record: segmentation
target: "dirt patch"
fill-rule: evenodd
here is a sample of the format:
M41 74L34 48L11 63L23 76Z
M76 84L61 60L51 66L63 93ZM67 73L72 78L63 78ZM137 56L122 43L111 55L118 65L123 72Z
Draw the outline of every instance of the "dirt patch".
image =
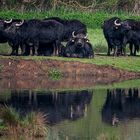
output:
M107 84L124 80L139 78L140 77L140 73L130 72L115 68L111 66L100 66L92 64L87 64L79 62L69 62L54 60L39 60L35 61L35 60L13 59L0 59L0 64L4 66L1 72L0 76L1 78L0 83L0 87L6 89L13 89L17 88L22 89L45 88L49 89L50 88L77 88L93 86L96 84ZM48 75L48 71L53 70L51 69L55 69L61 71L63 77L61 80L57 81L53 81L49 79Z

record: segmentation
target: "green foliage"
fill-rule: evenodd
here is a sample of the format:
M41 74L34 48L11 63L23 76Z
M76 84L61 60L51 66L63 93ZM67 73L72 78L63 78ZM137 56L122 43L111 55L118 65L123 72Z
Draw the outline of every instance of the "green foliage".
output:
M14 18L27 19L37 18L42 19L48 17L53 17L57 16L64 19L78 19L80 20L88 26L88 28L101 28L101 24L102 25L104 20L112 17L117 16L121 18L122 19L131 18L136 19L140 19L140 17L127 12L127 13L122 11L116 12L111 13L106 11L86 12L76 11L78 10L73 10L61 7L62 8L60 8L56 10L43 11L43 12L36 11L32 11L21 13L13 10L5 11L0 11L0 17L2 17L8 19Z
M1 114L0 115L4 122L9 125L17 126L20 120L19 114L12 108L8 108L6 105L5 107L1 107L1 112L0 110Z
M51 80L60 80L63 76L61 71L57 69L53 68L48 71L48 75Z

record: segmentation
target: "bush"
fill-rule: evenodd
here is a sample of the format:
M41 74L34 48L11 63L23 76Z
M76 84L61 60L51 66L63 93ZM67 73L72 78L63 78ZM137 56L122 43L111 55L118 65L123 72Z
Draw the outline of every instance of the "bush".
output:
M62 75L61 71L60 71L56 69L51 69L48 71L48 75L51 80L58 80L62 78Z
M0 118L2 121L2 126L5 126L5 129L3 130L7 131L3 134L12 135L18 137L22 136L29 137L45 137L47 133L47 129L46 122L47 124L46 118L47 120L46 115L41 112L32 112L25 116L26 117L21 117L19 112L17 112L14 108L5 106L2 106L0 110Z

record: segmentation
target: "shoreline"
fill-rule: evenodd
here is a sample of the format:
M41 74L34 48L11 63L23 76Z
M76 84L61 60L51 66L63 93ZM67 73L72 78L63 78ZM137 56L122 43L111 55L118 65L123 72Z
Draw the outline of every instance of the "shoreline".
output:
M125 70L119 69L112 66L104 65L87 64L85 63L75 61L71 62L70 61L54 60L37 60L39 61L32 60L18 59L2 58L1 60L0 58L0 63L2 66L0 74L0 87L4 89L34 89L45 88L50 89L55 88L53 89L64 88L74 88L91 87L95 85L99 85L110 84L127 80L136 79L140 78L140 72L132 72ZM54 80L50 78L48 73L53 70L61 72L62 76L60 79Z

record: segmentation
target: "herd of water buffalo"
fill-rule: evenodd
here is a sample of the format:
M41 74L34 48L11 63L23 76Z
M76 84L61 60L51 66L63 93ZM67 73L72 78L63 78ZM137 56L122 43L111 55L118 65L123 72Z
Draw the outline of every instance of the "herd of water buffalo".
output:
M82 57L90 58L94 57L94 52L93 47L88 38L87 29L86 25L80 21L75 19L71 20L65 20L58 17L52 17L50 18L46 18L41 20L37 19L24 20L18 19L12 19L8 20L0 19L0 43L4 43L8 42L12 49L11 55L18 55L19 47L21 50L21 55L45 55L43 56L57 55L67 57L73 57L84 58ZM117 17L112 17L114 18L109 19L104 22L102 26L104 35L108 44L108 56L113 49L113 55L125 55L126 53L125 48L126 50L126 44L130 44L130 55L136 55L136 52L139 51L140 39L140 22L135 20L130 19L122 21ZM66 42L65 46L62 44L62 42Z
M116 55L121 54L126 55L126 45L129 44L130 51L130 55L134 55L135 56L137 51L139 51L140 41L140 21L137 21L132 19L128 19L121 21L121 19L117 17L114 17L110 19L105 21L104 22L103 27L102 25L104 35L108 44L108 55L110 55L110 51L114 50L113 55Z

